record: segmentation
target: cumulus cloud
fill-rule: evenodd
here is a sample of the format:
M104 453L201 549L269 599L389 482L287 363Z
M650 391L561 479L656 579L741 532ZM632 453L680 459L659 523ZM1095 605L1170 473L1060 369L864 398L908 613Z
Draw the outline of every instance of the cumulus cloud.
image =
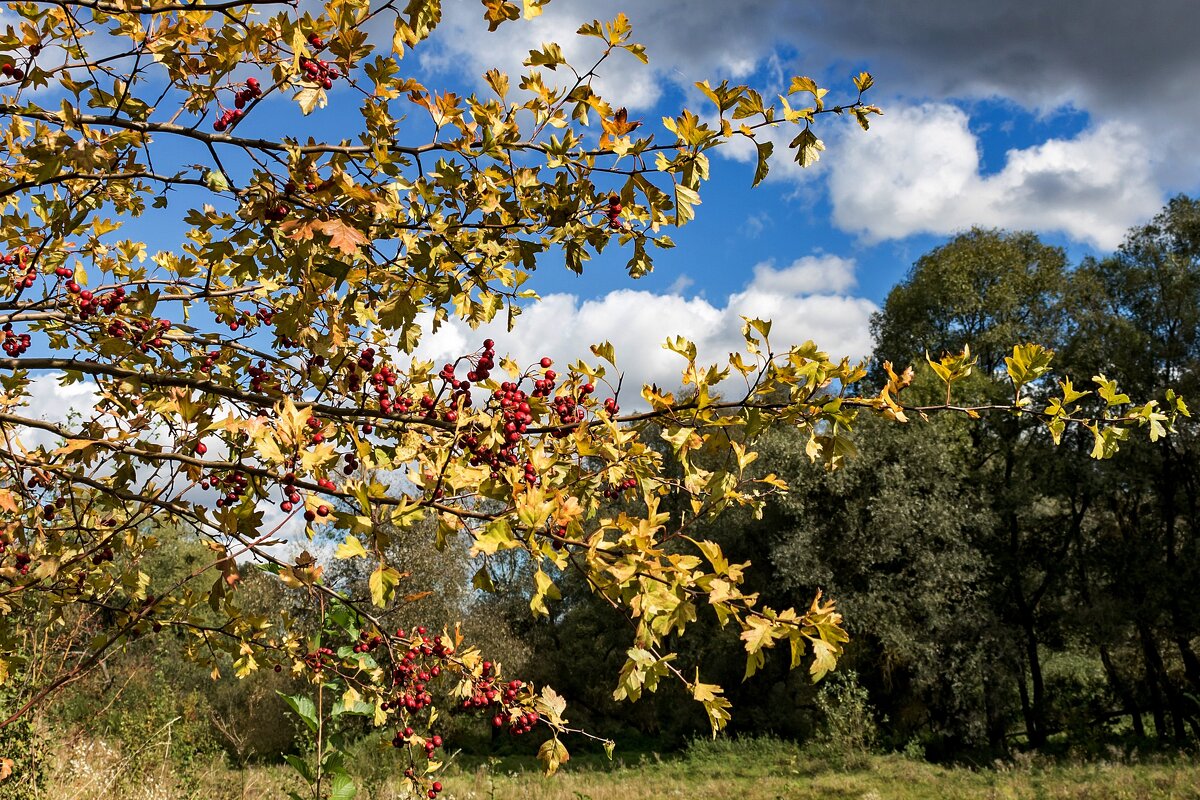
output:
M1139 5L1116 0L1093 0L1080 4L1032 4L1024 0L948 4L940 0L882 4L868 0L754 0L733 5L715 0L666 0L629 6L612 0L555 0L538 21L503 26L496 35L485 35L473 6L452 3L429 64L476 75L493 62L516 65L528 49L552 38L575 48L573 32L580 22L629 10L637 39L648 46L650 69L624 58L605 68L598 86L632 109L649 110L670 87L687 92L696 80L755 77L770 90L785 72L817 75L836 85L864 65L880 78L871 95L888 111L867 136L836 133L833 125L821 127L831 152L813 169L803 172L780 157L771 172L775 181L829 181L837 224L875 240L924 232L945 233L973 224L1026 227L1041 231L1060 231L1078 240L1109 248L1126 228L1160 207L1167 194L1200 188L1200 155L1194 146L1194 131L1200 124L1200 106L1194 102L1194 77L1200 70L1200 19L1193 0L1169 0ZM1001 99L1038 115L1067 107L1086 113L1090 127L1075 138L1050 140L1010 154L1000 175L981 176L976 144L964 113L949 102ZM780 154L790 135L781 129L766 133ZM731 148L726 154L747 159L749 151Z
M77 418L91 418L98 395L96 384L90 380L66 384L62 383L63 373L45 373L31 378L28 393L29 401L24 413L31 418L60 425L66 424ZM58 441L55 435L39 429L21 429L20 444L29 449L54 446Z
M754 266L752 289L775 294L791 295L828 293L843 293L856 285L855 264L853 260L830 255L800 257L784 268L775 270L773 262L762 262Z
M647 69L632 57L621 53L607 61L597 73L593 86L599 93L632 110L647 110L660 100L667 85L690 86L695 82L719 75L735 78L749 75L763 57L761 20L768 18L775 3L770 0L743 0L734 12L725 4L663 2L631 4L605 0L554 0L536 19L505 25L490 35L482 23L478 3L445 3L444 18L421 57L421 66L435 72L453 71L475 80L487 69L496 65L513 75L522 72L521 62L531 49L539 49L544 42L557 42L572 65L590 67L604 47L598 40L575 36L580 25L597 18L606 21L626 11L635 30L631 41L648 44L651 62ZM556 73L543 72L548 82Z
M588 346L609 340L614 346L625 383L635 398L642 383L654 383L671 389L679 385L683 359L661 346L669 336L683 336L696 343L701 363L722 363L732 351L744 351L743 316L772 319L772 344L782 347L811 339L833 356L862 357L870 353L869 317L878 308L869 300L848 294L855 284L853 261L834 256L805 256L778 270L769 262L755 265L750 283L723 303L679 295L622 289L589 300L570 294L548 294L518 317L513 336L506 332L502 321L472 331L463 324L449 323L424 340L417 355L439 363L476 350L486 336L497 340L497 350L526 365L547 354L561 365L581 356L592 362Z
M903 237L916 233L947 234L975 224L1013 228L1054 229L1102 248L1116 247L1129 227L1152 214L1161 204L1162 196L1149 165L1148 153L1138 137L1124 123L1107 123L1070 139L1052 139L1031 148L1009 151L1004 168L993 175L981 175L979 145L964 111L946 103L896 109L876 124L871 136L844 136L829 167L828 185L836 225L874 240Z

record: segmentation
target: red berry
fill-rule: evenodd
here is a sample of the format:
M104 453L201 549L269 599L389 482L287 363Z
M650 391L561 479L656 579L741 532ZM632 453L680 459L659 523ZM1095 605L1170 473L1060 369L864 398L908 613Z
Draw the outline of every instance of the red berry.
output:
M547 368L551 366L553 362L549 357L543 357L540 361L540 365L543 369Z
M207 447L204 442L199 442L195 447L195 451L196 455L202 456L207 453Z

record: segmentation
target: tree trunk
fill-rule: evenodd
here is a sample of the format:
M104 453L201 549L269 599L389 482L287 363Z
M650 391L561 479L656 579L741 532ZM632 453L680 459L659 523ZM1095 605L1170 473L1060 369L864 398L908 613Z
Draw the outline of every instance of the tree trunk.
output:
M1046 740L1046 725L1044 717L1045 703L1045 693L1044 678L1040 662L1039 644L1031 615L1025 620L1026 656L1029 666L1032 691L1032 719L1035 733L1031 740L1031 744L1038 748L1044 747Z
M1167 716L1163 701L1163 691L1166 687L1167 678L1158 649L1147 626L1139 621L1137 628L1146 667L1146 678L1151 697L1152 711L1157 737L1163 739L1168 737Z
M1120 677L1107 645L1100 645L1099 650L1102 663L1105 669L1108 680L1114 692L1120 700L1125 711L1130 715L1135 736L1141 739L1145 739L1145 730L1141 711L1137 703L1136 698L1124 680Z

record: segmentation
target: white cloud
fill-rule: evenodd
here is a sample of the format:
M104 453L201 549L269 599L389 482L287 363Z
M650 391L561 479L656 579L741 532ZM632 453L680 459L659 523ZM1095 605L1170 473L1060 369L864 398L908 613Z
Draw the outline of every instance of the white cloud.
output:
M772 222L772 218L766 211L748 215L742 227L742 234L749 239L758 238Z
M534 20L503 25L494 33L487 34L478 3L449 2L443 6L444 18L421 56L421 66L432 71L454 70L476 81L487 68L498 67L514 76L526 69L520 65L531 49L539 49L543 43L557 42L572 66L590 68L604 47L599 40L575 35L580 25L598 18L607 22L623 11L629 14L633 27L632 41L648 44L649 68L627 54L617 53L598 70L592 87L616 106L625 106L634 111L653 108L668 85L691 87L694 82L721 76L740 79L750 74L767 54L759 45L763 33L758 23L770 12L773 0L744 0L734 14L726 6L707 8L656 2L633 5L605 0L555 0ZM542 71L546 82L574 79L570 72L561 69L556 72ZM724 21L713 16L718 9Z
M93 408L98 396L96 385L91 380L62 385L63 373L48 373L31 377L28 392L28 407L23 413L31 418L64 426L77 417L89 419L93 416ZM57 445L59 438L44 430L30 428L22 431L19 436L21 445L31 450L40 447L48 447Z
M876 123L868 136L839 136L837 151L831 158L828 184L836 225L876 241L919 233L947 234L975 225L1062 231L1077 240L1090 242L1103 249L1117 246L1128 228L1160 208L1163 198L1152 173L1147 152L1135 132L1117 122L1089 129L1072 139L1054 139L1026 149L1009 151L1004 169L993 175L982 175L978 142L969 128L967 114L951 104L930 104L893 109Z
M571 294L548 294L518 317L513 335L508 334L502 321L473 331L459 323L449 323L423 341L417 355L441 363L478 349L484 338L495 338L498 352L512 356L519 364L530 364L547 355L561 366L580 356L593 363L588 346L610 340L616 349L618 365L624 374L623 400L628 407L644 382L672 389L679 385L683 359L661 346L669 336L683 336L696 343L701 363L723 363L730 352L744 351L743 316L772 319L772 344L779 349L811 339L833 356L862 357L870 353L869 317L877 308L871 301L845 293L855 285L853 261L829 255L801 257L785 268L777 269L767 262L755 266L751 283L719 305L705 299L624 289L587 300Z
M757 290L777 294L791 295L829 293L843 293L856 285L855 264L852 260L830 255L800 257L784 268L776 269L771 261L759 263L753 268L754 276L752 287Z
M695 284L695 280L685 273L680 273L668 288L668 294L681 294L690 287Z
M515 72L528 49L555 39L580 61L587 61L573 30L582 22L628 10L634 25L634 39L646 44L651 60L649 69L624 56L605 66L596 85L612 102L642 114L671 91L691 93L694 80L729 78L754 81L770 95L785 73L807 73L842 88L847 74L866 66L880 78L870 97L888 112L867 135L822 121L818 131L831 147L817 167L802 171L788 160L784 147L793 134L781 128L761 133L777 145L770 179L796 182L806 187L829 178L839 225L876 241L920 232L949 233L976 223L1063 232L1074 239L1107 248L1117 244L1127 228L1155 212L1170 192L1196 190L1200 169L1193 133L1200 119L1190 78L1200 57L1195 47L1194 0L1164 0L1144 8L1109 0L1096 0L1082 16L1071 6L1045 8L1016 0L999 0L987 8L929 0L889 5L857 0L790 3L783 0L751 0L732 6L712 0L666 0L629 6L610 0L555 0L538 20L503 26L496 34L486 35L471 4L448 4L445 23L423 64L456 70L475 80L486 67L499 62ZM1067 106L1088 115L1090 127L1075 138L1050 140L1011 154L1002 172L984 177L965 114L947 103L979 99L1008 101L1027 112L1045 114ZM733 144L724 154L741 160L753 156L746 144ZM1170 114L1130 114L1131 100L1140 108L1172 109ZM748 221L745 234L753 236L758 227Z

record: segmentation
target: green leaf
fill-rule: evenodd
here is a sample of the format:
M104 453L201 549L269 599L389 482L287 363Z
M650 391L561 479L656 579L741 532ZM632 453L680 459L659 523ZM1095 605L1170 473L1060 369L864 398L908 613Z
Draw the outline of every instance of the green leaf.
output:
M332 775L329 800L353 800L357 792L357 788L352 778L345 772L339 771Z
M315 733L318 728L318 723L315 704L312 699L304 695L288 695L277 690L278 695L283 698L295 714Z
M340 559L346 559L367 556L367 552L362 543L356 536L348 536L336 549L335 554L335 558Z
M401 578L400 573L395 569L380 564L368 579L368 583L372 601L376 607L385 607L395 594L395 589Z
M1117 391L1117 381L1108 379L1102 374L1093 377L1093 381L1098 385L1098 393L1105 401L1109 407L1131 403L1129 396Z
M1063 391L1062 405L1064 408L1073 404L1083 397L1092 393L1089 391L1079 391L1075 390L1070 379L1065 379L1059 384Z
M1035 380L1048 371L1050 363L1053 357L1053 353L1040 345L1034 344L1015 345L1011 356L1005 358L1008 375L1018 393L1022 387Z
M307 783L313 783L315 779L308 762L300 756L292 754L285 754L284 758L287 762Z

